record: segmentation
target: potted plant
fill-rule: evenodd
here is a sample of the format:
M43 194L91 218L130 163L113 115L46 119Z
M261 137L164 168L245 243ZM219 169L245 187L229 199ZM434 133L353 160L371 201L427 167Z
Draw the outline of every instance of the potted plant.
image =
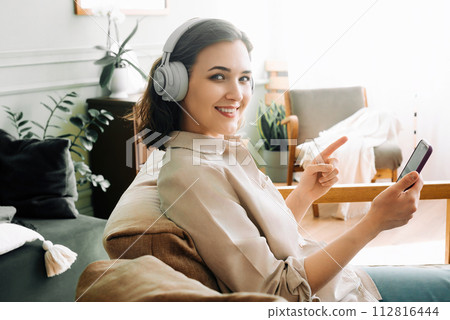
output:
M285 109L283 105L272 102L268 107L263 100L261 100L257 110L257 126L259 134L264 143L264 148L262 152L262 156L265 162L265 173L271 178L273 182L285 182L287 178L288 143L287 126L281 123L284 118L285 120Z
M117 20L113 20L115 27L116 38L114 41L117 46L111 45L111 34L110 30L111 20L111 15L108 15L109 22L107 47L101 46L97 46L94 48L105 51L105 56L100 59L95 61L95 64L104 66L100 78L99 83L102 88L106 88L109 84L111 92L111 97L116 98L126 98L128 95L127 91L128 89L128 72L127 67L130 66L136 70L141 75L144 80L147 80L147 75L134 63L125 55L132 50L127 48L128 43L138 30L139 20L136 21L136 25L131 32L121 44L120 42L117 24Z

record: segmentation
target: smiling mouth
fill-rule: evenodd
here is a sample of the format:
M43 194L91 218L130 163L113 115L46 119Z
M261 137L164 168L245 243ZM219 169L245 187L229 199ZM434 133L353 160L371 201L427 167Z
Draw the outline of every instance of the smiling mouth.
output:
M239 108L240 107L215 107L216 110L224 116L231 118L235 117Z

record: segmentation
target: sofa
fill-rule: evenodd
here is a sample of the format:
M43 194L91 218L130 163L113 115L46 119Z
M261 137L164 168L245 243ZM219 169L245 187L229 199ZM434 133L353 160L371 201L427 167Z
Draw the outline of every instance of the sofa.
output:
M69 149L71 143L65 139L17 139L0 128L0 209L0 228L0 290L0 301L51 301L74 301L77 282L83 270L93 261L107 259L107 255L102 245L102 234L106 224L105 220L79 214L75 206L78 195L73 165ZM68 270L51 277L47 276L44 255L43 242L33 237L27 237L27 234L36 234L36 232L46 240L66 247L76 253L77 257Z
M0 301L7 302L51 302L74 301L76 288L80 275L87 266L94 261L107 259L107 255L102 245L102 234L106 224L106 220L96 218L79 214L76 219L19 219L24 225L32 226L46 239L51 241L55 244L62 244L77 253L77 259L72 265L70 269L61 274L51 277L47 277L44 259L44 252L41 241L37 240L26 244L21 247L4 254L0 256Z
M198 253L190 235L171 221L161 213L156 183L157 179L157 171L152 164L157 164L162 156L162 152L154 151L131 185L122 196L107 222L103 236L103 244L111 260L98 261L91 263L82 274L78 282L76 296L77 301L271 301L280 302L285 301L282 297L258 293L239 293L223 294L219 292L217 281ZM317 201L323 203L345 201L370 201L390 184L370 184L361 186L353 185L334 186L328 194ZM450 199L450 182L440 183L425 184L422 194L422 199ZM279 188L280 193L285 197L292 191L293 186Z

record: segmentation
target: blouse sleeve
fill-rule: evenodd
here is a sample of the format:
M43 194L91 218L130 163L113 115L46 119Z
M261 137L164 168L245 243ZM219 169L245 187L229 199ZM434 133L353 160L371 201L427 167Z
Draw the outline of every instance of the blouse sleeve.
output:
M312 296L304 268L304 260L288 256L285 260L278 260L271 251L265 237L260 232L240 204L238 196L226 178L224 173L211 166L193 166L186 170L182 170L168 162L161 170L158 180L158 188L160 196L162 212L170 219L190 234L200 255L217 278L221 282L232 292L259 292L278 295L283 297L289 301L311 301Z

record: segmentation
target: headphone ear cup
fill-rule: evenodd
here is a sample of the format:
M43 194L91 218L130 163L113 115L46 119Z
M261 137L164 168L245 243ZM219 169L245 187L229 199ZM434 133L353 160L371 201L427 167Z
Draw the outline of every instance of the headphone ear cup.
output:
M153 77L153 86L156 93L161 96L164 96L166 89L168 85L168 79L167 70L166 66L159 66L155 71Z
M180 62L170 62L166 65L160 67L156 69L154 73L153 80L154 88L157 94L161 96L163 101L179 101L183 100L187 92L188 86L188 73L184 65Z
M170 62L168 66L170 67L172 78L172 88L170 89L172 101L180 101L184 99L187 93L188 89L188 83L189 81L188 72L184 64L178 61Z

